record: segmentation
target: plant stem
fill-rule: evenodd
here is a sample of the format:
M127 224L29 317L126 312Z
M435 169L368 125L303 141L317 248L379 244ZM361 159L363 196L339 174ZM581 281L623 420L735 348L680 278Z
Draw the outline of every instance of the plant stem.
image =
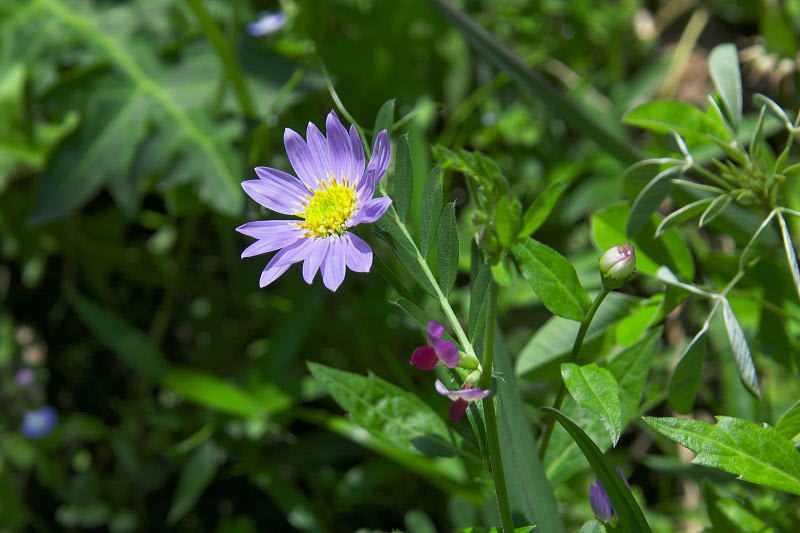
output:
M483 400L487 439L491 473L494 481L496 497L501 519L503 533L512 533L514 528L508 496L500 447L498 422L495 411L494 400L494 393ZM483 370L480 381L480 386L483 390L492 388L493 351L496 321L497 293L497 285L492 279L489 284L488 306L484 339L483 362Z
M598 309L603 301L610 292L610 289L603 287L600 293L597 294L587 315L581 325L573 345L570 361L574 362L577 361L585 336L594 317ZM543 461L550 442L554 428L555 419L551 416L547 423L540 447L540 455ZM558 410L560 409L566 394L566 387L562 380L560 388L555 401L552 408Z

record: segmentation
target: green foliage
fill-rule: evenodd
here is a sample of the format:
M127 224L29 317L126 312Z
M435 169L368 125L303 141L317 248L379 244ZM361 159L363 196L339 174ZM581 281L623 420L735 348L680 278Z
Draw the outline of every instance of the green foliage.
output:
M615 447L617 443L622 430L622 415L619 385L611 372L592 363L581 366L571 363L563 363L561 369L563 379L568 390L579 406L589 409L599 416Z
M513 253L523 275L546 307L556 315L580 322L584 319L591 305L590 298L581 285L574 268L569 260L551 248L533 239L529 238L513 246Z
M697 464L715 467L737 475L741 479L800 495L800 456L792 443L774 429L768 426L762 427L746 420L732 417L718 416L715 424L689 419L644 417L644 421L658 431L698 454L692 461Z

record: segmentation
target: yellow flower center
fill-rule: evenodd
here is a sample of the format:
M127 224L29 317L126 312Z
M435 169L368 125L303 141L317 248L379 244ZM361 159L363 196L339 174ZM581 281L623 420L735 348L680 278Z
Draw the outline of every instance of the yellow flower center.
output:
M357 199L356 192L351 186L338 183L335 179L331 181L322 183L320 187L307 196L308 200L302 213L298 213L298 217L305 219L297 224L306 231L304 237L315 237L322 238L337 235L342 235L346 230L346 224L355 210Z

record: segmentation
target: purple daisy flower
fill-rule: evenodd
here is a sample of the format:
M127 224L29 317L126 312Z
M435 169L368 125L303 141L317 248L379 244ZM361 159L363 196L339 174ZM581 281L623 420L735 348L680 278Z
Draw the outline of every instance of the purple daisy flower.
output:
M25 436L32 439L40 439L50 434L55 428L57 423L58 417L56 410L50 406L46 405L34 410L25 412L20 429L20 432Z
M450 368L455 368L459 362L459 353L457 348L453 342L441 340L444 330L444 326L438 322L432 321L427 324L427 329L428 345L417 348L412 354L409 364L414 365L423 370L432 370L440 363Z
M440 394L447 397L453 401L449 413L452 420L457 421L463 416L470 402L481 400L485 398L491 394L491 390L482 390L478 388L474 388L470 385L465 383L462 389L454 391L448 390L441 381L437 379L435 383L436 391Z
M327 139L313 123L308 124L306 140L288 127L283 134L288 157L298 178L279 170L267 167L255 167L259 179L244 181L242 185L246 193L262 206L282 214L298 216L300 220L273 220L249 222L237 228L239 232L258 239L243 251L242 258L279 250L269 262L260 277L260 286L265 287L279 277L293 264L303 261L303 279L310 284L319 269L325 286L332 291L336 291L344 279L346 267L357 272L369 272L372 262L372 251L367 243L347 230L361 223L372 223L379 219L392 203L389 197L373 198L376 186L387 170L390 157L390 140L385 130L378 134L371 159L366 167L364 150L355 127L350 127L349 134L332 110L326 120Z

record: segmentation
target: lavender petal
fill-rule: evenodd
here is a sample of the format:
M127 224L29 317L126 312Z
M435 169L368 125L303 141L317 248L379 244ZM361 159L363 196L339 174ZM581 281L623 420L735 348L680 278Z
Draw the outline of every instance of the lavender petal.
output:
M309 121L307 128L307 143L312 157L323 173L317 176L319 181L327 181L334 177L333 170L328 141L316 125Z
M368 200L359 206L357 211L348 223L351 227L363 223L373 223L382 217L393 201L387 196Z
M309 243L309 239L305 238L298 240L293 244L282 249L274 255L263 271L260 278L260 287L265 287L274 281L288 269L291 265L304 259L308 251Z
M303 264L303 277L307 284L311 284L327 252L329 245L329 241L326 239L314 239L310 247L309 252Z
M327 135L333 174L337 179L344 183L353 183L359 176L355 175L354 171L353 156L351 150L350 141L347 131L339 120L334 111L331 111L326 118L326 131Z
M284 133L284 142L288 158L299 178L309 189L316 189L319 182L325 175L324 169L313 156L311 150L308 145L298 133L292 130L287 128Z
M349 134L349 138L353 159L353 184L358 185L364 172L365 166L365 154L363 144L355 126L350 125Z
M357 190L360 199L363 201L370 199L374 194L374 190L377 183L385 173L388 167L390 156L390 141L388 135L385 130L379 133L376 140L372 156L363 177L359 182Z
M242 182L242 186L246 193L254 200L261 205L273 211L284 214L291 215L298 213L302 208L302 202L304 199L304 188L297 187L293 183L280 180L270 181L260 179L258 180L249 180ZM300 183L297 179L291 179L299 185Z
M345 258L347 267L356 272L369 272L372 263L373 257L372 251L368 244L354 234L347 232L341 237L345 250Z
M341 238L332 238L329 243L328 249L323 259L321 269L324 285L330 290L335 292L344 280L346 263L344 246L343 246Z

